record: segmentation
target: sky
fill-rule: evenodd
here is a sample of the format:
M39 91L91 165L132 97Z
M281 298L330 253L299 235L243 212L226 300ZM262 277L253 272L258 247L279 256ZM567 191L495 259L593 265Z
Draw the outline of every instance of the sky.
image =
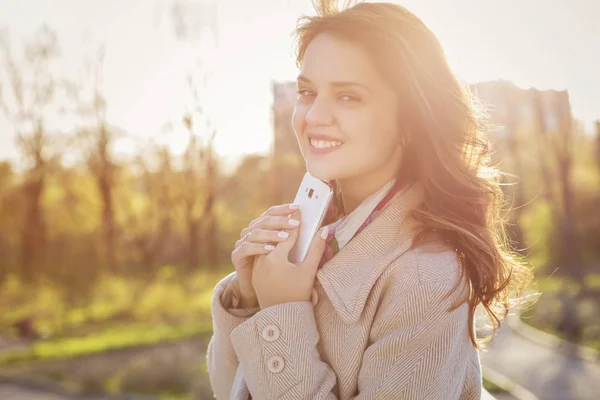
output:
M8 30L14 48L31 36L44 22L57 32L63 54L57 70L72 78L81 65L83 57L102 44L106 52L103 74L103 88L108 105L107 114L109 122L129 132L133 137L168 144L174 153L182 153L188 140L180 120L190 105L190 96L184 80L201 58L211 71L210 82L204 93L206 111L218 131L215 144L217 152L231 162L243 154L269 151L272 137L271 114L272 99L271 82L294 80L298 73L293 59L292 32L297 18L302 14L313 15L311 0L218 0L215 25L217 40L207 28L184 41L178 39L168 14L169 0L0 0L0 27ZM504 78L523 88L569 89L573 114L591 128L591 121L600 118L600 24L596 23L600 12L600 0L397 0L419 16L440 39L451 67L460 79L470 83ZM10 123L0 115L0 159L19 160ZM134 141L124 138L115 143L115 150L125 155L135 151ZM181 0L185 3L207 3L213 0ZM165 124L170 122L175 129L164 134Z

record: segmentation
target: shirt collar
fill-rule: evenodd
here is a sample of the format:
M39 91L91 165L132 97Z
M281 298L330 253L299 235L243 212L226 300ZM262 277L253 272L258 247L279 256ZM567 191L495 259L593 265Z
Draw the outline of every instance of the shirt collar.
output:
M356 322L361 314L368 296L373 286L386 267L402 254L411 248L416 222L408 214L413 209L420 204L423 195L422 186L416 182L400 190L378 216L317 271L317 280L323 288L337 313L345 322L350 323Z

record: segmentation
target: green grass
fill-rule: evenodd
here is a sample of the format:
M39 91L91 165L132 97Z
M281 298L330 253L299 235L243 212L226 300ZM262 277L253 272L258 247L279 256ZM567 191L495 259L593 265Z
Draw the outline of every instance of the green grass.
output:
M595 288L600 288L600 274L591 274L586 277L585 282L588 287Z
M212 321L208 320L202 322L174 327L162 325L154 326L146 324L137 324L123 327L107 329L90 336L85 337L53 339L35 342L30 347L23 351L5 352L0 358L0 366L13 366L34 361L62 359L105 352L111 350L121 349L143 345L149 345L186 339L200 334L212 332Z
M584 345L586 345L591 348L596 349L594 350L600 351L600 339L595 339L597 340L591 340Z
M574 296L578 293L579 288L578 284L563 277L541 277L535 284L535 289L542 293L541 297L535 302L521 312L520 317L523 322L535 328L562 339L566 339L564 335L556 329L560 316L562 303L558 294L562 291L569 295ZM589 311L588 309L586 318L581 321L584 325L581 340L577 344L595 349L600 351L600 341L597 334L599 328L598 324L600 320L593 316L597 315L597 311ZM587 287L600 287L600 274L590 274L585 279ZM583 310L582 305L577 305L579 311ZM591 305L597 310L597 305Z
M158 393L157 396L162 400L191 400L193 399L191 395L189 394L180 394L162 393Z
M30 286L11 275L0 288L0 328L6 332L16 331L13 327L16 321L26 317L33 319L39 333L47 339L36 341L27 350L4 351L0 357L0 367L33 361L67 358L136 346L184 339L195 335L213 331L210 310L213 290L216 283L232 270L231 266L225 265L216 270L203 268L190 275L179 275L176 268L167 265L159 269L155 279L148 282L137 279L114 276L106 276L96 281L89 293L82 293L79 301L72 303L56 284L45 282Z
M44 281L33 285L24 283L15 275L8 276L0 286L0 330L7 332L15 331L14 327L17 322L25 318L31 318L42 337L68 337L94 335L96 331L103 329L107 326L135 321L158 325L165 322L171 325L183 325L209 315L213 288L219 280L232 271L232 267L227 265L214 270L203 268L191 274L183 274L174 267L167 265L160 268L152 281L116 276L104 276L96 280L90 289L83 290L75 299L71 299L57 282Z
M503 393L507 392L507 390L491 381L487 380L484 376L483 378L483 387L488 391L491 393Z
M521 314L521 320L525 323L539 330L564 340L568 340L565 335L558 331L553 327L548 324L531 317L536 310L530 310L525 317ZM584 337L578 344L579 345L591 348L600 351L600 339L592 339Z

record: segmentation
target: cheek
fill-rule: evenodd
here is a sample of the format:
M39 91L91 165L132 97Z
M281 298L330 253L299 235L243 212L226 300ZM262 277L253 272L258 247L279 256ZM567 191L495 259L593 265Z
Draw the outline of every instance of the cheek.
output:
M386 113L378 112L374 109L364 113L356 113L345 118L344 131L348 137L352 139L353 145L353 149L371 157L385 157L395 149L400 140L399 134L397 128L397 124L393 123L393 119Z
M375 110L370 108L359 110L348 110L341 114L339 119L341 128L347 138L359 146L363 146L368 143L372 146L374 142L379 143L385 137L390 136L383 130L387 128L382 121L381 115Z
M297 137L300 137L305 128L306 120L306 115L308 110L304 107L298 104L294 109L292 117L292 125L295 133Z

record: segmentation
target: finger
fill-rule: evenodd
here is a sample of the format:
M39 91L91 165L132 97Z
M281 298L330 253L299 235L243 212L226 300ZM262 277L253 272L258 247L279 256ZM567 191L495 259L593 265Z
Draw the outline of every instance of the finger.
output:
M276 247L277 254L281 255L285 259L287 260L290 251L296 243L298 238L301 225L301 212L298 208L293 218L291 218L286 222L293 227L289 228L289 235L287 239L277 244Z
M275 248L275 246L268 244L255 243L251 243L245 242L245 243L236 248L232 253L232 258L239 260L245 258L252 256L267 254L271 253Z
M248 242L253 243L277 243L285 240L290 234L286 231L271 230L261 229L256 229L248 234L246 238ZM236 247L245 243L245 239L241 239L236 242Z
M247 227L248 231L252 231L256 229L275 230L283 230L281 229L289 230L293 229L299 225L300 225L300 220L299 211L296 211L292 218L290 218L283 216L265 216L254 225L250 227Z
M244 239L246 235L250 236L251 232L252 232L258 229L269 230L275 230L292 229L300 223L293 220L300 221L295 218L290 218L283 216L271 216L267 215L262 217L258 220L254 222L246 228L241 231L240 239Z
M253 229L263 221L269 216L289 216L293 214L297 211L299 207L293 204L285 204L283 205L273 206L266 211L259 217L252 221L240 234L241 239L248 231Z
M299 265L302 266L314 268L316 272L317 267L318 268L321 258L326 247L326 240L329 230L327 226L321 228L313 238L309 247L309 249L305 258Z
M294 212L298 209L298 205L292 204L286 204L282 205L274 206L268 209L263 215L285 216L293 213Z
M285 240L277 244L275 250L272 252L274 256L281 257L286 260L288 259L289 253L296 243L299 235L299 227L289 231L289 237Z

